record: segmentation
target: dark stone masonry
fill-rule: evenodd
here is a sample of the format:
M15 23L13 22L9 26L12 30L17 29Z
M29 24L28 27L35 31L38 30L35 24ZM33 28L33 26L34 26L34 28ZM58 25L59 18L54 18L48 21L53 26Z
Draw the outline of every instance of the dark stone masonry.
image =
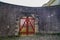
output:
M0 2L0 36L11 36L15 35L16 24L17 18L27 15L30 16L33 14L36 19L37 17L38 21L38 29L39 33L60 33L60 6L59 5L47 7L32 7L20 6L6 3ZM12 40L26 40L24 39L29 40L31 40L29 39L34 40L59 40L60 38L58 35L47 35L43 36L45 35L41 36L42 35L35 37L36 36L30 37L22 37L14 39L10 39ZM8 40L9 40L9 39L5 39ZM3 40L2 38L1 40ZM24 13L25 13L25 14L24 15Z

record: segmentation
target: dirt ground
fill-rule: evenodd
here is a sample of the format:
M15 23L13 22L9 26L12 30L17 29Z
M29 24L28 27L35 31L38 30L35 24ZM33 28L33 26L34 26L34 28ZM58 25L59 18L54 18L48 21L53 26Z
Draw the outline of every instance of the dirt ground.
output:
M0 40L60 40L60 35L36 35L32 36L28 36L16 37L4 37L0 38Z

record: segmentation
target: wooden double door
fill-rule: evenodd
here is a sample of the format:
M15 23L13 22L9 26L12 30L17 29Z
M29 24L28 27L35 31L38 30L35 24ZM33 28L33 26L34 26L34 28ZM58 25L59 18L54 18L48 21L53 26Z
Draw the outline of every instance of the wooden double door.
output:
M20 34L24 34L22 35L26 34L24 35L34 34L35 32L35 19L32 17L22 17L21 19L20 17L19 28L20 32L19 30Z

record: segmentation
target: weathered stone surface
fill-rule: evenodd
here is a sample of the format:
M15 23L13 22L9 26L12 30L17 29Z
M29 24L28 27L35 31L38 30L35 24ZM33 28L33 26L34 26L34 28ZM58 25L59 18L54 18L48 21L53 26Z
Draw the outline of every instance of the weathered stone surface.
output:
M10 36L15 34L15 31L14 31L16 27L16 20L17 18L25 15L26 14L30 16L32 15L30 14L34 14L36 19L37 17L39 21L38 22L38 28L40 29L38 29L40 33L43 31L47 33L51 33L49 32L54 33L52 32L56 33L60 33L60 6L56 6L46 7L27 7L15 5L4 3L0 2L0 36L5 36L9 35ZM8 27L9 25L9 29ZM24 13L25 13L25 14L24 15Z

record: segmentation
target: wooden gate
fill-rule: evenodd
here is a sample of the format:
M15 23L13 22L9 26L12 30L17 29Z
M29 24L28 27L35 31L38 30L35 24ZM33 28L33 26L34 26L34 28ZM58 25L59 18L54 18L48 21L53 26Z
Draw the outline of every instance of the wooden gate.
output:
M27 35L36 33L35 32L35 19L32 17L22 17L24 18L20 18L20 22L18 23L20 23L19 28L20 26L20 34L26 34Z

